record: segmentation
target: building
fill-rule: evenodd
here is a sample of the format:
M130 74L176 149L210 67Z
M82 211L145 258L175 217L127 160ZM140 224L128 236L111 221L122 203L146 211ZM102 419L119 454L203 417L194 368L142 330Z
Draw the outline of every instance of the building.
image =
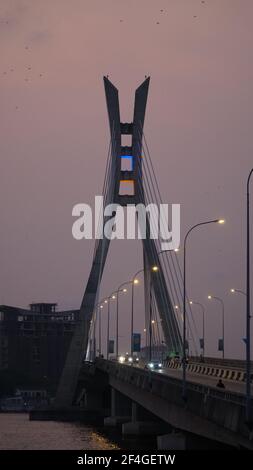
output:
M32 303L29 310L5 305L0 306L0 377L4 378L5 387L17 388L21 386L39 386L45 388L53 393L55 391L65 360L66 356L79 313L79 310L64 311L57 311L57 303Z

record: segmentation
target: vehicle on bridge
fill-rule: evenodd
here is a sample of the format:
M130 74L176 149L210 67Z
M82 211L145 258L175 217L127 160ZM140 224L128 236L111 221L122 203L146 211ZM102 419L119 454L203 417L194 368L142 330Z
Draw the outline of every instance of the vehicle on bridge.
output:
M118 361L118 362L128 364L139 364L139 357L134 355L132 356L131 356L128 354L124 355L119 356Z
M161 370L163 367L163 365L161 361L153 360L155 361L151 361L145 365L145 369L154 370Z

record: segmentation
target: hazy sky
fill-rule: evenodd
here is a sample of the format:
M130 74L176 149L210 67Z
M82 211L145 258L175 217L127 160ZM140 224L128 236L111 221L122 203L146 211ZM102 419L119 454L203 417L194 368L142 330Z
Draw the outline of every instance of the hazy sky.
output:
M225 227L211 226L194 233L189 244L189 258L188 290L190 297L206 304L207 354L216 354L217 338L220 331L219 305L206 300L208 292L224 298L226 311L226 356L241 355L244 350L243 343L245 310L243 297L228 294L230 287L245 289L245 181L253 162L253 95L252 32L253 3L249 0L153 0L0 0L0 82L1 98L0 155L1 161L0 184L0 303L24 306L33 301L57 301L61 308L79 307L91 265L93 241L74 241L71 233L73 205L80 202L93 204L95 194L100 194L104 175L109 135L102 76L107 74L120 91L122 121L131 121L134 90L144 79L145 74L151 76L145 130L164 202L182 204L182 236L190 225L203 220L223 216L227 222ZM117 241L112 244L109 255L110 261L106 268L101 295L106 295L141 267L141 248L138 242ZM143 328L141 287L136 297L139 318L135 329ZM122 299L122 315L127 316L123 328L129 320L129 295ZM196 310L196 321L199 325L200 316ZM128 340L121 338L126 348Z

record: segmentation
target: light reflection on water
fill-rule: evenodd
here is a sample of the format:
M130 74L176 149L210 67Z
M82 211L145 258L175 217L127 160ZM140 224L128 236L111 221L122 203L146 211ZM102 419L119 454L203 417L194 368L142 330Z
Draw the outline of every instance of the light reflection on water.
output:
M93 428L79 423L75 423L48 421L29 421L29 415L21 413L0 413L0 449L11 450L84 450L95 450L120 449L117 445L102 435Z

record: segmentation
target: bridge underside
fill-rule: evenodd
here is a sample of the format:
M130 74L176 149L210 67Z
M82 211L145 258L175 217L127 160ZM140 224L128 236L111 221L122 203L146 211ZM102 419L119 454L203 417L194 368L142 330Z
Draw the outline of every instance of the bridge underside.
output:
M92 372L93 378L93 384L96 379L96 373L104 372L106 387L110 387L131 402L139 405L157 418L173 428L183 432L193 434L209 440L219 442L233 447L253 450L253 442L245 421L245 407L243 397L235 393L226 393L210 387L188 383L188 399L186 404L182 399L182 385L180 380L161 375L157 373L152 373L152 378L148 371L109 361L98 359L92 369L84 365L80 379L84 387L87 376Z

